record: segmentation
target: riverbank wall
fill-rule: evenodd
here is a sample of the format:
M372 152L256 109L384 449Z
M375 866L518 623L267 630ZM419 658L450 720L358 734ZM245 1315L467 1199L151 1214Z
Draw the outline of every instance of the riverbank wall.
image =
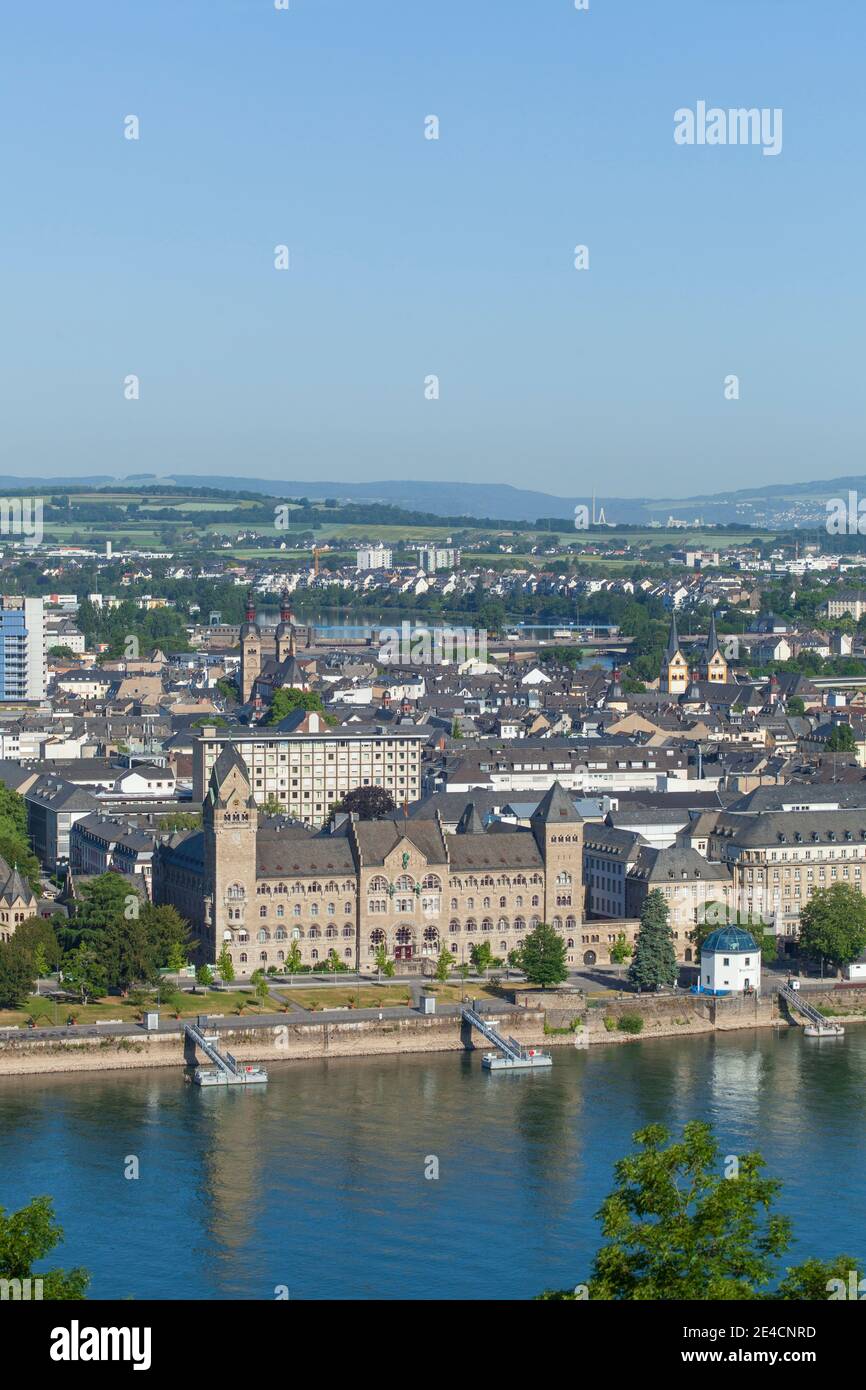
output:
M527 1045L585 1047L650 1038L770 1026L791 1026L784 1012L780 1015L777 995L738 997L620 995L588 1000L580 991L515 991L514 1001L521 1009L485 1015L500 1031ZM355 1019L294 1021L267 1026L245 1024L219 1029L220 1044L244 1064L340 1057L488 1050L490 1045L456 1015L408 1016L397 1019ZM149 1033L139 1031L119 1036L29 1040L26 1034L0 1042L0 1076L187 1066L208 1061L196 1056L181 1032ZM830 989L815 1000L822 1007L841 1008L838 992ZM866 1009L865 988L845 1000L845 1007ZM638 1014L643 1023L639 1033L628 1032L620 1023Z
M475 1050L489 1051L491 1046L456 1015L436 1015L388 1019L292 1022L270 1026L219 1028L219 1045L243 1064L342 1057ZM0 1076L192 1065L196 1059L203 1065L209 1065L205 1057L196 1058L182 1033L143 1033L29 1042L25 1035L0 1044ZM530 1046L544 1042L545 1014L538 1008L523 1012L485 1013L485 1017L503 1032Z

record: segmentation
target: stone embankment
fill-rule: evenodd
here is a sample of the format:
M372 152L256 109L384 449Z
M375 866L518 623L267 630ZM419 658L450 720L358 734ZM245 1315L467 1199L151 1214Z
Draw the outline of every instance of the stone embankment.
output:
M583 1047L657 1037L678 1036L748 1028L792 1026L786 1009L779 1010L778 995L715 998L687 994L636 996L624 993L591 998L576 990L515 991L511 999L520 1009L506 1008L486 1015L501 1031L528 1045ZM319 1020L253 1026L242 1023L219 1030L220 1042L241 1062L269 1063L337 1057L485 1050L490 1046L454 1014L427 1016L408 1013L402 1018ZM0 1042L0 1076L183 1066L193 1060L180 1032L147 1033L138 1029L122 1036L29 1040L25 1032ZM807 999L838 1022L866 1021L866 987L829 986L823 991L808 990ZM619 1019L638 1014L644 1023L639 1035L621 1030Z

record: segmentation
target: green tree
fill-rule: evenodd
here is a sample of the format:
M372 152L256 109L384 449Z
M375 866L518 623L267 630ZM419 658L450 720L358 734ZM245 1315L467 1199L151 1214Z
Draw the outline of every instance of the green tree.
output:
M546 923L541 923L526 935L521 951L521 968L529 981L547 988L561 983L567 978L566 949L564 940L554 928Z
M647 895L642 908L634 956L629 967L628 976L630 982L638 991L658 989L676 984L678 972L673 934L669 924L669 910L661 890L654 889Z
M261 1006L267 1001L269 993L269 985L264 970L258 969L251 974L251 981L257 1001Z
M825 747L830 752L855 752L857 748L857 743L852 729L848 724L838 723L833 729L827 739Z
M291 977L300 972L302 964L302 955L298 942L293 940L286 957L285 966L286 971Z
M235 976L234 968L230 953L227 946L224 944L217 960L217 965L221 981L227 984L231 984L234 980Z
M271 704L267 723L271 725L277 724L298 709L325 714L320 694L315 692L306 691L293 687L282 687L275 691Z
M9 1008L19 1008L35 988L36 974L31 956L17 947L14 942L0 944L0 1007Z
M64 986L80 995L82 1004L87 1004L89 999L103 995L107 987L107 978L106 971L91 948L81 945L64 958L63 967L63 980Z
M763 1175L765 1163L759 1152L738 1156L735 1168L719 1172L719 1149L709 1124L692 1120L684 1126L681 1141L669 1143L670 1133L656 1123L633 1134L638 1150L615 1164L616 1185L597 1213L606 1242L597 1252L585 1288L589 1300L725 1301L781 1298L827 1297L828 1280L842 1270L857 1269L857 1262L847 1257L825 1264L814 1259L787 1270L775 1293L769 1290L780 1274L776 1263L792 1243L790 1220L770 1211L782 1184ZM546 1292L545 1298L576 1299L577 1292Z
M178 942L174 942L171 946L168 953L167 968L174 973L178 973L183 970L187 962L187 958L186 953Z
M375 820L393 815L396 810L394 799L390 792L385 788L377 786L358 786L344 796L337 809L346 814L355 813L361 820Z
M184 811L174 811L161 816L158 822L160 830L175 832L178 831L198 829L202 823L202 817L200 812Z
M815 961L826 959L838 970L844 965L858 958L866 948L866 899L859 890L846 883L839 882L825 889L818 889L801 910L798 949L803 957Z
M63 1230L55 1220L52 1200L46 1196L39 1196L16 1212L9 1213L0 1207L0 1278L7 1280L39 1279L42 1283L42 1298L49 1300L80 1300L85 1298L90 1279L86 1270L79 1267L68 1270L33 1271L33 1264L46 1258L53 1249L63 1241Z
M441 982L446 982L450 971L456 959L447 946L442 946L437 958L436 971L436 979Z
M213 982L213 974L209 965L205 964L200 964L196 970L196 984L206 989L210 987Z
M470 960L477 974L483 974L491 966L493 958L491 948L489 942L484 941L477 943L473 943L470 949Z
M804 717L806 712L804 702L802 698L797 696L793 696L787 700L787 713L794 717Z
M621 965L633 956L633 949L624 932L619 932L610 952L611 960L616 964Z

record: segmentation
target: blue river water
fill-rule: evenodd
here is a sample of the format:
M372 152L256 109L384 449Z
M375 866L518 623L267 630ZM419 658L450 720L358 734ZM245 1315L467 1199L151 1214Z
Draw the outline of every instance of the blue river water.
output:
M655 1120L677 1130L691 1117L712 1120L724 1155L759 1149L784 1185L779 1207L792 1217L797 1238L791 1260L812 1254L866 1256L866 1088L866 1029L853 1026L842 1041L806 1040L801 1033L764 1030L604 1046L582 1051L558 1046L550 1072L509 1075L483 1073L479 1053L271 1064L269 1083L259 1091L200 1091L172 1070L0 1079L0 1207L15 1209L37 1194L52 1194L66 1240L48 1264L86 1266L92 1273L91 1296L186 1299L319 1299L528 1298L547 1287L570 1287L585 1275L600 1238L594 1215L612 1184L612 1164L629 1149L632 1131ZM134 1156L139 1178L124 1177Z

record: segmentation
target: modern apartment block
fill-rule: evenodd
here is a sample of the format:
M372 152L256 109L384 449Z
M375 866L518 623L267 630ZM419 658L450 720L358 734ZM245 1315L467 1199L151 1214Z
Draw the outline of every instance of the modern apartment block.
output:
M434 573L440 570L452 570L458 567L460 562L460 550L447 545L443 546L434 543L430 543L420 547L418 552L419 560L419 565L426 573Z
M46 691L46 672L43 599L4 595L0 599L0 700L42 700Z
M385 725L330 728L321 715L313 712L296 721L294 729L239 726L235 729L219 729L205 725L193 746L193 800L200 803L205 799L212 769L224 747L234 745L248 769L255 803L277 802L289 816L312 826L325 823L332 805L358 786L381 786L390 792L398 806L421 797L421 756L429 731Z
M392 568L392 550L381 543L375 546L358 548L356 554L356 565L358 570L387 569Z

